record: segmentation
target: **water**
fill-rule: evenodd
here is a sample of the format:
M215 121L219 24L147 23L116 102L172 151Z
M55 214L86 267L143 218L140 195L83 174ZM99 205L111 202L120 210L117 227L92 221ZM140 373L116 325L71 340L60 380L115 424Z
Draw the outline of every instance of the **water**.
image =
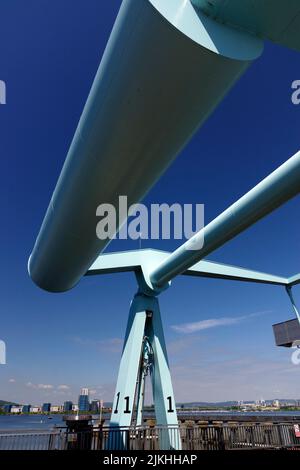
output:
M31 430L38 431L49 431L56 427L65 427L65 423L63 420L63 415L56 414L44 415L38 415L0 415L0 433L14 430L19 431L27 431ZM109 420L110 416L103 413L103 419ZM99 419L99 415L93 417L95 420Z
M30 430L41 431L49 431L55 427L63 427L66 425L63 421L63 415L57 415L49 415L53 419L48 419L48 415L4 415L0 415L0 432L11 431L13 430L26 432ZM269 411L257 412L253 411L249 412L243 412L219 410L211 411L200 411L202 412L196 411L181 411L177 414L180 416L189 415L189 416L194 415L206 415L204 414L214 415L227 414L231 416L292 416L300 416L300 411ZM103 415L104 419L109 420L110 416L108 415ZM150 416L146 412L144 417ZM99 416L95 416L95 418L99 418Z
M64 426L63 417L62 415L48 415L53 419L48 419L48 416L42 415L0 415L0 432L7 431L15 430L22 431L34 430L41 431L51 430L55 426Z

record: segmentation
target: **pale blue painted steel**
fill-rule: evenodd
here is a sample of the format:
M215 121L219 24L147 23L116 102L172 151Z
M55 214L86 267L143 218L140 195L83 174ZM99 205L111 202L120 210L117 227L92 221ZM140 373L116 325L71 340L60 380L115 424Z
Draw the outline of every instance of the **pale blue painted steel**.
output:
M143 422L143 415L145 395L145 387L146 377L151 373L153 364L153 351L149 342L145 336L143 344L143 350L140 369L140 374L138 383L137 398L137 409L136 426L142 426Z
M134 415L134 404L136 396L138 378L140 373L141 356L144 336L148 337L149 341L153 350L153 362L152 383L156 420L157 424L164 426L178 426L178 422L173 390L159 308L158 301L155 297L149 297L139 293L135 296L131 306L117 383L112 412L110 425L114 427L130 426ZM167 431L161 434L160 449L166 450L171 449L181 449L180 437L173 431ZM119 448L126 447L126 442L109 441L109 448Z
M300 50L300 4L299 0L202 0L191 0L191 2L203 12L218 22L232 26L258 36L264 39L268 39L276 43L295 49Z
M136 422L136 426L142 426L143 422L143 411L144 407L145 391L145 386L146 378L144 370L141 370L138 384L137 397L137 411Z
M99 256L90 268L86 275L95 275L119 272L140 272L140 276L137 276L140 288L146 293L153 295L159 294L161 290L155 290L150 281L150 275L153 270L169 258L171 252L167 252L150 249L145 249L143 250L137 250L114 253L109 253ZM216 262L205 260L201 260L181 274L190 276L216 278L240 281L262 283L286 286L289 282L289 278L274 275Z
M300 315L294 299L292 292L292 286L287 286L286 289L288 295L290 300L295 314L298 320L298 321L300 325Z
M182 273L199 261L256 222L295 196L300 192L300 152L298 152L252 189L211 222L199 232L176 250L150 274L150 279L154 287L160 287L167 283L177 275ZM200 249L195 249L195 247L204 239L204 246Z
M35 283L45 290L58 292L70 289L79 281L99 254L108 244L108 240L99 240L96 235L96 209L102 203L109 203L118 209L118 195L128 195L128 205L139 202L158 179L248 66L262 52L263 42L249 35L221 25L196 12L190 3L184 0L124 0L112 32L51 201L29 261L29 272ZM117 210L119 218L118 228L127 216Z
M179 436L179 432L174 434L174 427L178 426L178 421L176 409L176 405L171 378L167 353L158 300L153 297L152 310L153 313L152 320L146 323L146 334L152 347L154 363L151 377L152 381L153 399L155 408L156 424L164 426L172 426L171 430L161 435L160 449L172 449L181 450L181 442Z
M170 24L196 43L217 54L236 60L252 60L260 55L262 51L263 43L252 35L233 28L224 29L224 25L216 22L200 11L195 10L191 2L186 0L149 0L154 7Z
M143 296L136 295L133 300L131 305L123 349L114 399L111 418L110 426L123 426L127 427L131 425L134 411L134 404L138 374L141 356L145 328L146 316L146 308Z
M300 283L300 274L297 274L293 276L288 279L288 284L291 286L295 285Z
M247 269L230 265L205 260L201 260L183 273L182 274L186 275L202 277L217 278L231 280L250 282L261 283L285 286L288 282L288 279L284 277L266 273Z

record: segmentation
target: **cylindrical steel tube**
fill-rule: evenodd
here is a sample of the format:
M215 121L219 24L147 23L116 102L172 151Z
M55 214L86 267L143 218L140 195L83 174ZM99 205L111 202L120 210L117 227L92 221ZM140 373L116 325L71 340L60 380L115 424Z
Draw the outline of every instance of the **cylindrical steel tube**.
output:
M177 275L182 273L209 254L237 235L260 219L265 216L296 195L300 192L300 152L298 152L272 173L217 217L199 232L192 237L171 254L167 259L150 274L150 279L154 287L161 287ZM202 242L204 241L203 247L199 249L194 248Z
M107 46L63 168L29 261L29 272L35 283L45 290L60 292L70 289L79 281L99 254L108 244L109 240L99 240L96 235L96 209L102 203L109 203L118 208L118 199L121 194L128 196L128 205L139 202L162 174L198 128L205 120L251 61L262 52L262 42L251 36L223 26L197 12L189 0L124 0Z

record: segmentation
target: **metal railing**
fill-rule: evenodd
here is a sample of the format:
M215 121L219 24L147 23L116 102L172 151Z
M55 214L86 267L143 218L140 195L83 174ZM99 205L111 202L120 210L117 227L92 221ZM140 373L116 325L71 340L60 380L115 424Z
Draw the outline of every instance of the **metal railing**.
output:
M143 427L119 428L105 427L77 432L71 432L65 429L46 432L20 432L0 434L0 450L73 450L78 449L101 450L145 450L149 451L160 450L169 450L177 447L177 443L181 442L182 450L212 450L290 448L300 446L300 438L295 435L294 424L259 425L255 424L244 424L230 425L219 425L177 426L167 427L158 426L152 427Z
M222 450L237 449L282 448L300 445L300 438L296 437L294 426L293 424L259 425L243 425L201 426L191 428L181 429L181 433L182 445L185 450Z
M43 432L34 431L30 432L18 432L14 433L0 434L0 450L63 450L67 449L66 444L66 440L67 434L64 432Z

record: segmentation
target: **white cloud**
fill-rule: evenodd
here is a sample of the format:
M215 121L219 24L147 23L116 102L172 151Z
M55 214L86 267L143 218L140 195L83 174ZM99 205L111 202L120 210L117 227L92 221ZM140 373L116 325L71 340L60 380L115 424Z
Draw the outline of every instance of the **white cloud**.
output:
M191 323L187 323L178 325L174 325L173 324L172 329L180 333L193 333L210 328L219 327L217 326L231 325L239 322L238 318L220 318L218 319L209 319Z
M37 387L39 389L45 389L43 390L53 389L53 385L49 384L38 384Z
M14 383L17 381L13 378L10 378L9 381L9 383Z
M49 384L45 384L39 383L41 384L35 384L31 382L27 382L26 385L26 387L32 388L36 389L47 390L53 389L53 385Z
M261 312L257 312L242 316L238 317L226 317L214 319L200 320L202 321L181 324L177 325L172 325L171 328L178 333L182 333L186 334L193 333L203 330L216 327L237 324L252 317L258 316L272 312L270 311L263 311Z
M69 390L70 387L68 385L62 384L57 387L59 391L60 390Z

